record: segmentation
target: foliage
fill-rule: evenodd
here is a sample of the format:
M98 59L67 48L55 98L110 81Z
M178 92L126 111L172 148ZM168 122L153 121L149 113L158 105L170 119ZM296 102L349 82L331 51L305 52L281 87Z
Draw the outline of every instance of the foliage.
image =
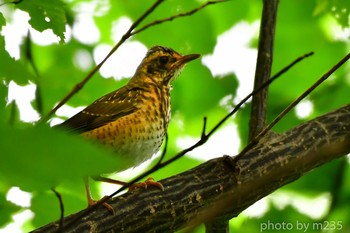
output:
M0 37L0 130L1 134L0 145L1 151L0 176L0 207L0 224L3 226L11 221L10 216L19 211L21 207L14 205L5 199L7 191L14 185L33 194L30 209L36 214L29 228L34 228L59 218L57 199L49 189L57 184L57 190L62 194L65 206L65 214L70 214L85 207L85 197L81 177L87 174L108 173L121 163L110 156L110 152L70 135L66 135L44 125L36 126L22 122L18 119L16 103L6 103L10 80L24 86L31 82L36 84L41 94L36 96L43 102L42 114L46 115L56 103L60 100L96 65L95 61L84 69L76 65L75 57L83 50L93 60L94 49L99 43L113 46L116 42L112 35L114 23L122 17L128 17L134 22L154 1L131 1L56 0L46 1L34 0L24 0L14 4L7 4L0 6L0 26L3 31L4 26L14 20L13 15L16 10L28 11L31 27L39 31L51 29L60 42L44 46L30 41L30 47L23 42L20 60L13 59L5 49L4 33ZM349 46L349 38L335 40L329 25L342 27L349 30L349 15L350 7L348 1L336 0L285 0L280 2L277 22L273 70L274 74L297 57L310 51L316 52L313 57L296 66L270 87L269 100L269 121L273 118L346 53ZM187 66L175 84L172 92L173 120L169 127L169 142L167 158L177 153L180 149L176 142L178 138L186 136L199 137L202 129L202 118L208 116L208 127L212 126L224 116L232 105L232 98L225 107L219 103L228 96L235 96L238 83L248 77L237 77L233 73L220 77L213 77L208 68L197 61ZM129 41L139 41L148 47L156 44L165 45L184 53L199 53L206 55L213 53L219 35L223 33L241 21L253 22L260 19L261 1L250 1L236 0L210 6L189 17L184 17L152 27L132 37ZM339 166L347 161L334 162L312 172L298 181L285 187L281 191L290 191L307 196L316 197L324 193L330 193L336 202L322 219L314 219L300 212L290 203L285 208L277 209L273 206L260 218L249 219L244 214L231 222L231 227L237 232L245 232L248 228L253 231L259 231L260 224L269 220L294 222L297 220L305 222L328 221L333 220L342 221L344 228L350 229L350 217L344 213L350 193L349 180L349 166ZM349 102L349 66L339 70L330 81L322 86L307 98L313 103L313 112L304 119L299 118L295 112L289 114L273 129L282 132L302 122L341 106ZM100 96L125 84L125 79L104 78L98 73L67 103L74 107L86 105ZM73 28L82 7L88 3L95 8L91 14L100 34L99 41L92 43L84 43L74 36L67 38L67 27ZM199 6L199 0L169 0L160 5L141 25L187 11ZM153 175L155 179L165 178L190 168L202 162L187 156ZM234 120L238 127L242 143L246 141L248 128L249 112L249 103L238 114ZM30 62L33 61L38 70L38 75ZM337 186L332 182L336 179L341 179ZM252 40L251 47L256 49L256 43Z

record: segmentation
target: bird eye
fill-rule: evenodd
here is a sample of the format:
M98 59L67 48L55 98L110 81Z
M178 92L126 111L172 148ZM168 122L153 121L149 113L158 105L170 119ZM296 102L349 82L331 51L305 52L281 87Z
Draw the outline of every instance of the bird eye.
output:
M170 59L166 56L163 56L159 57L159 63L163 65L165 65L169 60Z

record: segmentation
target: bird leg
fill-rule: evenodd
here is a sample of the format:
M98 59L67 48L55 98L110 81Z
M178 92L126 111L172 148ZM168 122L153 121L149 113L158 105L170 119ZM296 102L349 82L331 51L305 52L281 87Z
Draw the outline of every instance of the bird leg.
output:
M162 191L164 191L164 188L162 184L156 181L151 177L149 177L146 181L134 184L129 187L129 191L131 191L140 187L145 187L143 188L147 189L148 185L154 186L158 188ZM85 187L87 198L88 203L88 207L90 207L98 203L98 201L95 201L92 197L88 179L88 177L85 177L84 180ZM95 176L91 178L95 180L95 181L99 181L104 182L121 185L125 185L129 183L121 181L108 178L99 176ZM108 203L104 202L101 204L108 209L107 210L113 214L115 213L113 208ZM106 196L99 201L103 201L103 199L107 198L107 196Z
M95 201L92 197L90 188L89 184L88 177L85 177L84 180L85 187L87 198L88 203L88 207L90 207L96 204L99 201ZM107 210L113 214L115 213L113 208L108 203L104 202L101 204L108 209ZM105 197L101 199L101 200L105 198Z

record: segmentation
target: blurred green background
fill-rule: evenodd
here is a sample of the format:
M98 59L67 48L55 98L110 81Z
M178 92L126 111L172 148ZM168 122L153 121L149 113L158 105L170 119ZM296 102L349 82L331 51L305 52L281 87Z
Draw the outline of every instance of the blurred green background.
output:
M0 5L0 106L0 159L0 232L16 229L29 231L59 218L58 200L49 188L54 187L63 195L66 216L86 207L82 176L89 174L109 173L122 162L112 158L110 152L89 144L77 137L72 137L53 130L47 125L34 126L32 122L45 115L95 66L105 51L113 46L128 28L154 1L80 0L55 0L47 1L34 0ZM223 3L211 5L191 16L179 18L150 28L130 38L114 55L113 62L106 66L106 72L99 72L68 102L66 108L86 106L97 98L124 85L147 49L154 45L164 45L183 53L200 53L203 60L190 63L175 82L172 94L172 120L169 126L169 143L166 158L171 157L200 138L204 116L208 117L208 130L221 119L251 90L258 42L258 30L262 7L262 1L231 0ZM272 75L277 72L298 57L313 50L315 55L298 64L270 87L268 117L270 121L349 51L350 39L349 16L350 2L341 0L282 0L279 5L276 30ZM350 232L350 186L349 161L346 157L314 170L297 181L280 189L257 203L230 222L231 232ZM301 123L349 103L350 77L348 64L341 68L324 84L314 92L273 129L278 132L283 132ZM211 154L205 156L201 150L194 151L167 167L151 175L157 180L171 176L193 167L212 157L219 157L225 153L233 155L246 144L250 106L247 102L236 116L227 121L217 139L211 139L206 145ZM197 0L167 0L142 22L142 26L154 21L191 10L206 2ZM38 115L28 120L29 110L21 109L19 102L9 97L22 94L13 85L37 87L27 98ZM105 188L94 182L94 196L103 195L105 190L115 190L116 186ZM131 179L130 172L123 175L114 175L115 178ZM29 202L21 205L22 193ZM118 71L130 66L134 68L123 73ZM18 23L24 21L27 27L20 27ZM196 231L205 232L204 227L200 226ZM58 117L65 120L63 111ZM227 144L220 144L220 136ZM38 39L45 37L47 42ZM304 228L298 228L302 222ZM41 31L48 33L42 36Z

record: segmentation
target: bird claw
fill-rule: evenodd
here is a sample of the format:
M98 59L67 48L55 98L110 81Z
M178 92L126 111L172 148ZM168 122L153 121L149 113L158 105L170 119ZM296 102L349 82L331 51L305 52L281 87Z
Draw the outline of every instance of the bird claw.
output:
M89 208L99 203L105 207L110 213L114 215L115 213L115 212L112 206L107 203L106 201L108 198L108 196L104 196L104 197L97 201L92 199L89 199L88 202L88 208Z
M147 189L148 186L153 186L160 189L162 191L164 191L164 189L163 185L159 182L155 181L152 177L149 177L146 181L134 184L129 187L129 191L132 191L138 188L143 187L145 189Z

